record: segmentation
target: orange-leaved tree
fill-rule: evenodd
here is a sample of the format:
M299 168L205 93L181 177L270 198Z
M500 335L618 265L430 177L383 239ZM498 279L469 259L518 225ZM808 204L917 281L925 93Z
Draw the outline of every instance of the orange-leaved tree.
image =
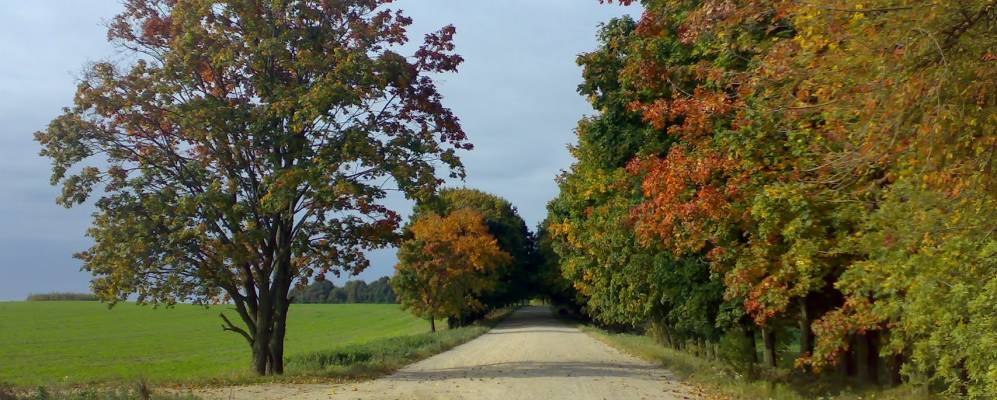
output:
M475 310L483 307L477 296L494 287L497 275L493 273L498 267L511 262L511 256L500 248L497 240L489 231L482 213L468 209L459 209L447 215L427 214L413 222L398 253L399 262L391 283L403 307L416 315L430 320L431 330L435 332L435 320L441 318L458 317L468 310Z

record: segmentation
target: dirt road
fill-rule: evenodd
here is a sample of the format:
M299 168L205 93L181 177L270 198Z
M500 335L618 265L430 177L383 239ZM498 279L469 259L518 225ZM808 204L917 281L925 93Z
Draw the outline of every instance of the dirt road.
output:
M569 399L573 400L608 399L694 399L688 387L679 382L667 371L613 349L578 330L557 320L546 307L526 307L515 312L487 334L449 351L408 366L389 376L368 382L337 385L265 385L218 389L198 394L209 398L230 399L500 399Z

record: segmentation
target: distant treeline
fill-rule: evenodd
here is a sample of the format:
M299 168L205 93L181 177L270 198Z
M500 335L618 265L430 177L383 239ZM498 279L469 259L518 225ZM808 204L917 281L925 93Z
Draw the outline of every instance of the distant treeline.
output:
M331 303L335 304L348 303L396 303L396 296L389 283L389 277L383 277L368 284L361 280L348 281L341 288L328 281L318 281L306 286L292 289L291 294L294 303Z
M26 299L26 301L98 301L96 295L88 293L57 292L56 292L50 292L52 293L29 294Z

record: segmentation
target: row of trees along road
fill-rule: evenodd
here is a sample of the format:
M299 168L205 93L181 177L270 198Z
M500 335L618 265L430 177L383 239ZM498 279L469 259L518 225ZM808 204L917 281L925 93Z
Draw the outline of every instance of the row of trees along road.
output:
M506 200L476 189L442 189L438 197L415 205L410 223L405 229L405 237L398 253L399 262L391 282L403 307L430 321L431 329L435 331L435 319L447 318L450 327L459 326L480 317L489 310L528 299L540 286L535 269L538 265L533 237L515 208Z
M68 208L96 196L94 219L88 233L95 245L77 255L94 277L91 286L101 299L113 302L134 298L143 303L212 302L227 298L236 307L235 321L223 315L224 327L244 338L252 350L253 369L260 374L281 374L290 289L295 282L331 272L359 272L369 265L364 252L397 243L400 215L382 204L391 181L408 199L426 199L441 183L436 171L464 176L456 151L471 148L456 117L443 104L431 75L456 71L463 58L452 53L453 26L428 35L409 57L398 52L412 19L384 7L385 0L300 1L209 1L125 0L123 13L109 22L108 38L133 60L125 65L98 61L85 69L73 105L35 136L53 165L52 183L63 186L58 202Z
M997 398L997 181L994 174L997 145L997 4L990 1L702 1L644 0L641 20L615 19L600 28L600 48L577 58L585 73L580 89L598 113L579 122L572 168L559 177L560 195L551 203L540 243L561 258L553 264L566 280L560 286L594 319L613 326L645 327L672 347L700 349L748 364L756 362L756 337L764 365L794 368L803 374L843 373L871 381L906 381L973 398Z

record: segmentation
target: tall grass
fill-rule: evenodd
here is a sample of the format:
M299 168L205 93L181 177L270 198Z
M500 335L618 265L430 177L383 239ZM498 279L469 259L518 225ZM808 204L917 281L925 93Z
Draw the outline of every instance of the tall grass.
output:
M625 333L612 333L590 326L581 326L582 330L599 340L621 351L658 364L711 394L710 398L740 399L803 400L808 399L839 400L877 399L882 400L930 400L938 398L922 389L904 385L892 388L869 385L857 385L851 382L829 378L798 377L786 370L760 371L755 374L745 374L728 364L713 360L708 360L683 351L675 350L657 343L651 337ZM760 378L748 376L757 374Z
M26 301L97 301L98 299L96 295L88 293L58 292L30 294L26 297Z

